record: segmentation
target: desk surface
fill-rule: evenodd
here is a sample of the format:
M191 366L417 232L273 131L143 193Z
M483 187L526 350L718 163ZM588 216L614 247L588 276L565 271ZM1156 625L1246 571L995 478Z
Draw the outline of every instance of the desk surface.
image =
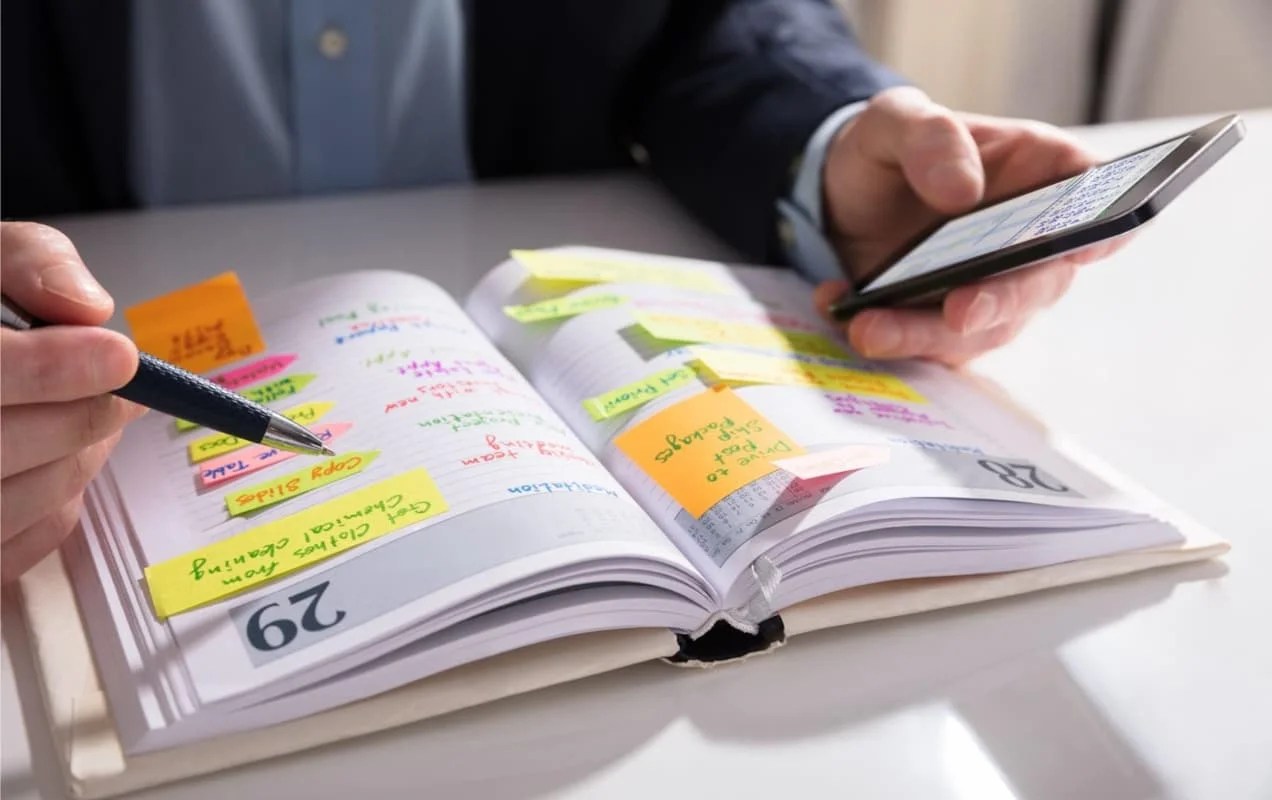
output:
M639 797L708 794L729 798L847 794L864 798L1272 797L1272 639L1266 617L1272 606L1272 513L1263 501L1271 488L1272 387L1266 350L1272 265L1272 111L1249 114L1249 138L1116 257L1085 270L1065 300L1034 322L1016 343L978 363L1027 406L1234 543L1224 562L1195 565L968 608L814 634L744 666L696 672L649 664L302 754L154 790L139 796L189 799L303 794L308 797ZM612 176L181 210L69 220L62 225L122 305L230 267L240 271L250 292L267 290L310 275L368 266L420 271L460 294L511 248L580 242L706 257L729 255L641 179ZM3 797L60 797L21 622L11 602L4 607ZM1081 133L1107 156L1174 134L1192 120L1118 124Z

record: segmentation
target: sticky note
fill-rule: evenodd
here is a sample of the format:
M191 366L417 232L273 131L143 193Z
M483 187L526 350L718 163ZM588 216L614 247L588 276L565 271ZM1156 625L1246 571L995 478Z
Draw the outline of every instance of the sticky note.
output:
M849 354L828 337L817 333L786 330L773 326L751 323L734 322L675 314L642 312L635 315L637 323L653 337L664 341L737 345L791 352L797 352L843 359L851 358Z
M727 495L753 481L777 470L772 459L802 454L803 448L727 387L702 392L655 414L615 438L615 445L693 516L698 518Z
M300 454L291 451L281 450L265 445L254 445L250 447L234 451L227 455L199 463L198 481L203 488L213 487L289 460ZM352 428L352 422L335 422L316 425L309 429L325 444L329 444Z
M237 392L248 399L260 404L267 404L297 394L316 378L316 375L307 373L288 376L256 388L242 390ZM177 419L176 424L177 431L186 431L196 429L198 425L187 420Z
M428 472L420 467L319 504L289 516L258 526L219 542L145 568L145 577L155 612L160 619L239 593L305 568L446 511L448 506Z
M698 291L719 292L726 290L723 282L715 276L689 266L678 266L662 263L555 252L528 250L515 250L510 253L534 278L541 280L584 283L630 283L663 285Z
M364 451L343 454L277 477L267 482L243 488L226 495L225 500L228 512L233 517L276 504L359 473L372 463L380 455L379 451Z
M218 432L191 441L188 445L188 451L191 462L196 464L255 443L248 440ZM307 425L322 417L334 407L334 402L309 402L278 412L283 416L302 425Z
M627 303L626 298L612 294L595 294L578 297L566 297L538 302L526 305L504 306L503 310L506 315L522 323L528 323L561 319L600 309L610 308Z
M218 375L212 375L209 379L213 383L217 383L233 392L242 392L243 388L270 378L287 369L296 358L295 354L267 356L262 359ZM299 378L305 378L304 382L297 384L290 380L280 386L285 389L290 387L293 394L314 379L314 375L300 375ZM177 420L177 430L182 431L195 430L198 426L187 420Z
M789 358L741 352L697 348L693 350L695 360L716 380L727 383L749 383L808 386L853 394L868 395L921 403L926 402L925 398L900 379L891 375L840 367L805 363Z
M604 394L585 399L581 402L593 420L600 422L637 408L656 398L697 380L695 371L686 366L679 366L658 372Z
M258 328L249 303L235 272L227 272L208 280L133 306L124 313L139 348L196 373L205 371L265 350L265 343Z
M887 446L877 445L843 445L798 456L773 460L773 464L803 480L808 480L857 470L885 463L890 460L890 450Z

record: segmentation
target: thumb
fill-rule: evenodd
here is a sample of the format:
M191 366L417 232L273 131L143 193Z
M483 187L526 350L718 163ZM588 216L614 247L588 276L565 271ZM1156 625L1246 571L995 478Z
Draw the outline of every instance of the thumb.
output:
M912 191L927 205L940 213L953 214L968 210L980 202L984 193L985 175L978 148L968 128L947 109L934 102L919 90L907 86L880 92L854 122L851 132L863 154L883 166L901 170Z
M98 325L108 320L113 311L113 300L91 275L70 240L56 229L36 223L20 222L2 222L0 226L0 285L5 295L32 315L51 323Z

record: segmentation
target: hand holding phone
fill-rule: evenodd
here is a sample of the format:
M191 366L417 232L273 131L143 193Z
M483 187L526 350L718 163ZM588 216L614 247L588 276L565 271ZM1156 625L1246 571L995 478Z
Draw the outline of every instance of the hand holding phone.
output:
M936 304L954 287L1074 252L1127 233L1146 223L1244 136L1244 125L1236 115L1224 117L1193 131L1093 167L1080 174L997 201L962 216L947 220L920 234L831 304L831 316L845 321L863 309L875 307Z

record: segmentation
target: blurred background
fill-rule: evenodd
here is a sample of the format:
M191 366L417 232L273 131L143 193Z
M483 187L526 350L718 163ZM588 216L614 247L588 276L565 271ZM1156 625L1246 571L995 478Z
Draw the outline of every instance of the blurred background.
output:
M839 0L867 49L946 106L960 110L1041 119L1060 126L1247 109L1272 106L1272 0Z

